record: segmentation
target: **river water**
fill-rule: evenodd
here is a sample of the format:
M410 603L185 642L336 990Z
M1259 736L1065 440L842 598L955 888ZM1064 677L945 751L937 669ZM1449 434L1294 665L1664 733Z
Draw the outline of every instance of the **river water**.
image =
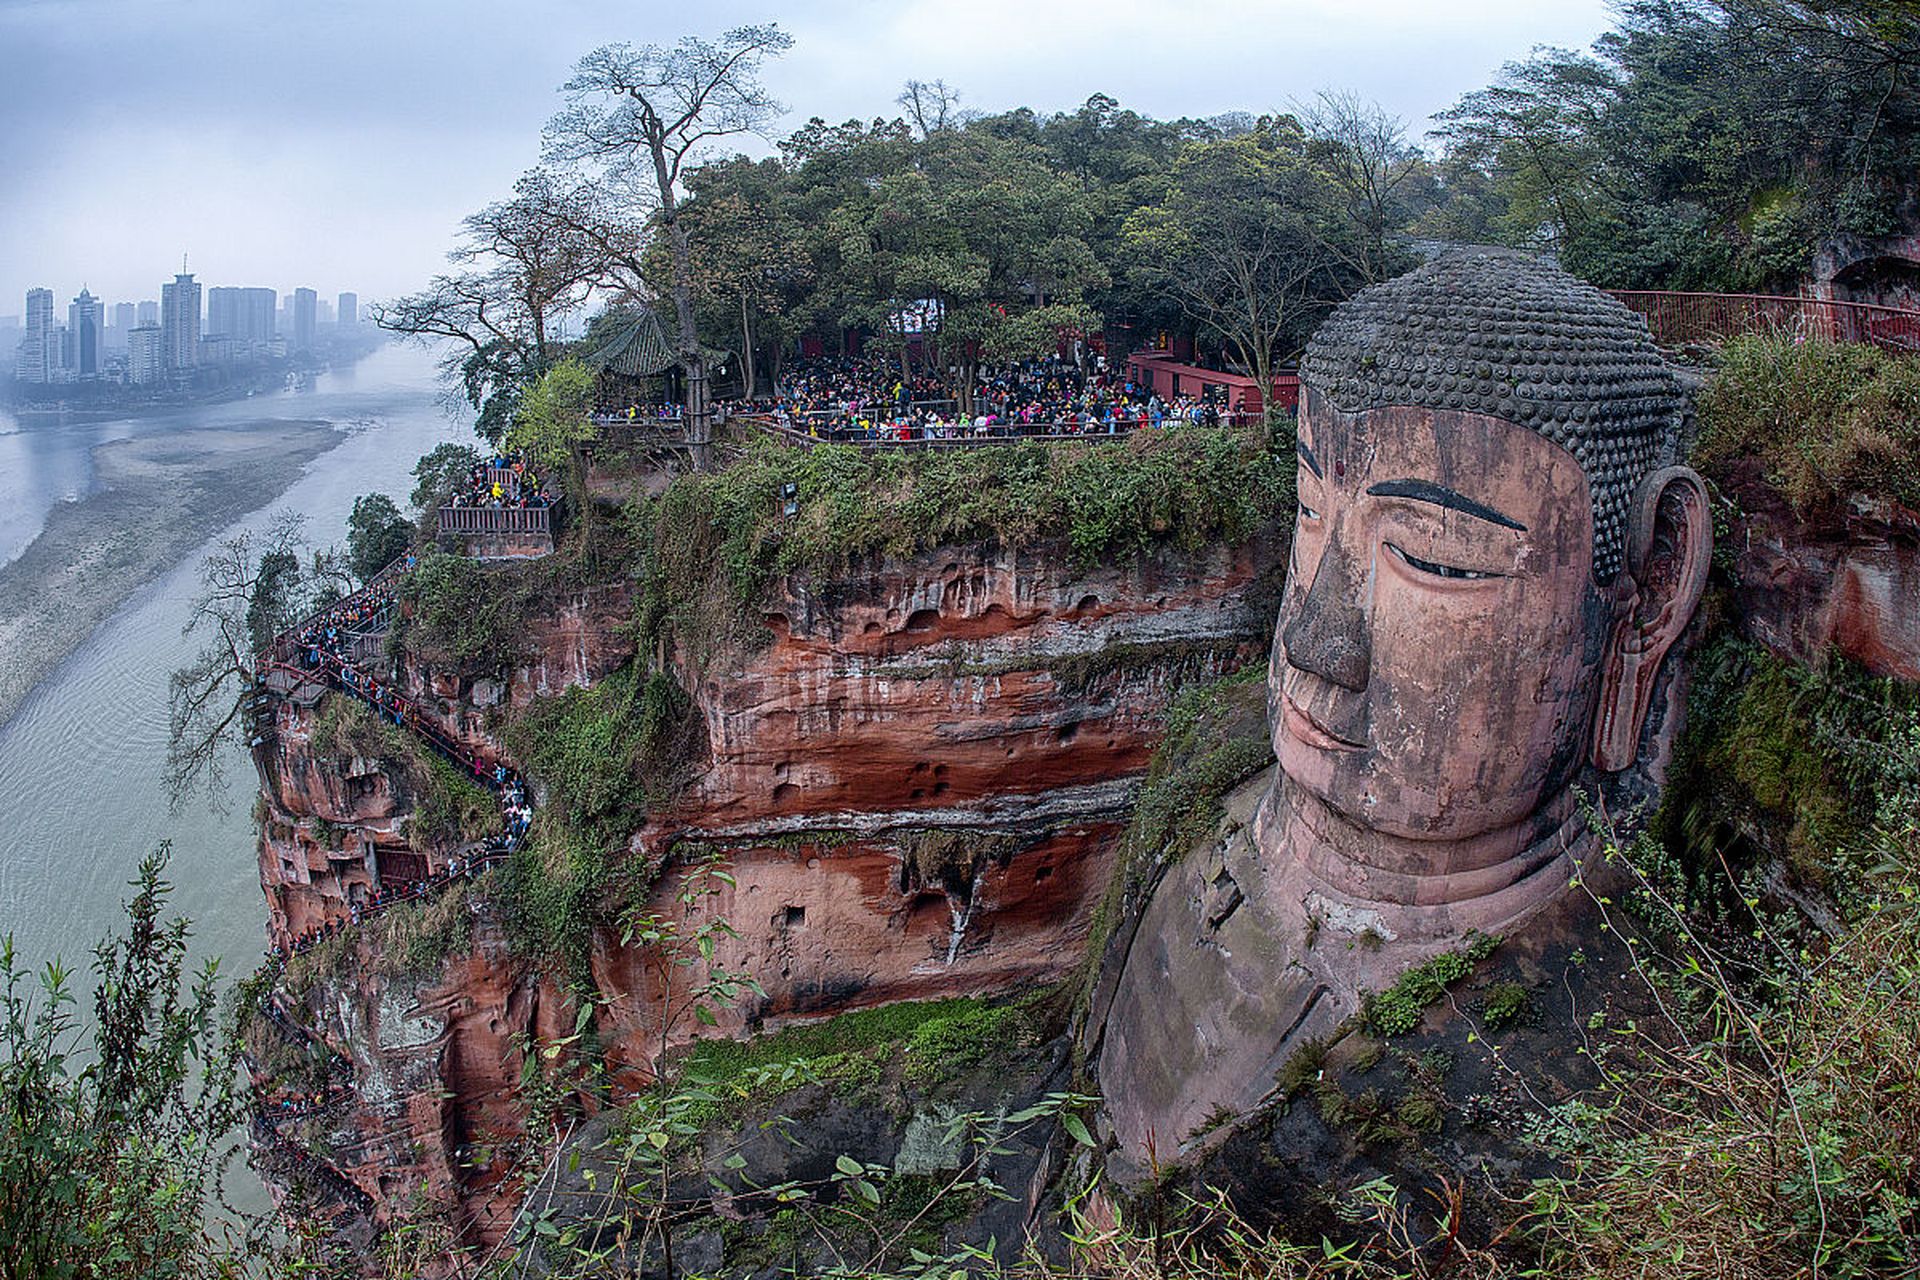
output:
M83 977L92 943L116 926L138 861L163 840L172 840L173 907L195 921L195 956L218 956L227 980L250 973L262 955L265 913L255 860L251 810L257 778L243 749L232 753L222 805L197 801L183 813L171 815L160 787L167 733L167 676L196 652L199 640L181 635L202 560L213 543L244 527L264 527L270 512L289 507L307 515L307 536L318 546L344 541L345 519L356 495L378 489L405 506L413 460L440 442L472 437L439 403L432 353L388 345L349 368L323 375L313 389L99 423L22 423L0 413L0 564L15 558L31 542L54 503L82 496L95 484L89 450L105 441L192 428L237 430L270 419L324 419L347 428L339 446L315 460L285 494L262 494L260 508L142 587L36 688L13 718L0 727L0 933L11 933L22 962L35 967L58 954Z

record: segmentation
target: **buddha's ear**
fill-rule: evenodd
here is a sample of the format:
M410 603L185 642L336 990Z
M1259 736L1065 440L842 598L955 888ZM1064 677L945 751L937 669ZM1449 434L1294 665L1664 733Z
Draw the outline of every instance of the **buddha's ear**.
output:
M1601 698L1596 714L1592 761L1602 771L1619 771L1634 764L1661 663L1691 621L1705 587L1711 556L1711 513L1704 481L1690 468L1678 466L1660 470L1643 479L1634 496L1625 570L1631 581L1627 604L1618 616L1603 659Z

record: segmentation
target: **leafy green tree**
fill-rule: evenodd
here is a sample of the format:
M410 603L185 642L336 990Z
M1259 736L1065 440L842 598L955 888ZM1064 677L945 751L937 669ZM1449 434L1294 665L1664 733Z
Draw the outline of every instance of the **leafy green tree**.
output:
M568 359L550 370L525 393L506 441L511 448L525 451L539 468L566 467L567 488L581 524L583 547L592 555L592 501L587 489L587 450L598 438L598 429L590 416L596 378L592 371L579 361Z
M1329 304L1346 296L1363 278L1348 264L1362 257L1327 174L1310 159L1307 134L1292 117L1266 118L1246 134L1194 144L1180 153L1165 199L1130 215L1125 228L1135 256L1133 269L1175 299L1193 324L1216 336L1262 386L1269 386L1277 360L1300 347Z
M187 665L172 672L169 681L169 733L164 786L176 811L192 796L203 792L218 804L228 762L246 734L245 700L254 688L256 655L266 650L274 636L296 623L314 604L299 572L303 518L293 511L276 512L263 532L244 531L219 543L200 568L202 590L192 603L185 632L203 637L202 647Z
M416 462L412 471L415 483L409 502L421 512L431 511L441 505L465 483L473 468L479 465L483 459L479 451L469 446L448 442L436 446Z
M163 917L170 887L163 878L171 850L164 844L140 863L125 933L103 940L94 951L93 1027L86 1036L76 1020L73 973L54 960L34 982L20 966L10 934L0 946L0 1251L0 1280L75 1280L109 1275L207 1277L241 1274L251 1248L207 1213L233 1152L229 1136L246 1112L237 1084L237 1038L218 1016L215 961L187 973L188 921Z
M402 514L392 499L382 493L363 494L356 499L348 520L348 566L355 577L364 582L405 552L411 544L414 527Z
M680 207L694 257L697 301L703 328L722 342L737 342L743 360L742 385L751 395L759 382L760 350L767 346L774 358L773 376L778 377L778 355L793 332L787 321L790 311L814 280L815 268L789 176L777 160L753 161L738 157L692 170L688 175L689 199ZM656 276L664 284L670 277L665 254L655 254Z
M954 392L964 412L971 412L975 377L983 360L1038 354L1052 346L1060 330L1093 327L1098 319L1084 301L1087 289L1106 282L1104 273L1084 238L1092 222L1080 188L1053 170L1037 145L1000 136L989 128L943 129L916 143L902 122L871 132L817 130L806 142L809 174L828 195L819 210L817 252L823 285L840 322L874 334L876 345L901 357L917 336L932 368L957 370Z
M1899 0L1634 0L1589 55L1549 49L1506 67L1493 85L1468 95L1440 118L1450 166L1471 166L1492 183L1498 237L1510 243L1554 247L1573 270L1613 287L1790 290L1808 276L1815 248L1835 235L1884 236L1902 230L1900 210L1914 199L1920 159L1920 8Z
M564 161L593 163L602 166L602 192L614 202L617 220L630 219L635 211L652 217L667 243L679 359L687 387L686 413L696 469L711 466L709 390L695 313L698 284L689 230L678 215L685 172L715 139L759 130L783 110L759 82L760 66L792 46L792 37L771 24L730 29L715 41L687 35L671 47L618 44L600 47L581 58L566 86L572 105L547 126L548 152Z
M520 177L510 198L490 204L464 220L462 239L447 256L458 271L435 277L423 291L374 308L375 323L391 332L446 346L441 373L478 412L476 432L496 444L510 425L520 394L557 359L554 329L559 320L579 308L608 272L606 248L568 215L574 192L548 170L536 169Z

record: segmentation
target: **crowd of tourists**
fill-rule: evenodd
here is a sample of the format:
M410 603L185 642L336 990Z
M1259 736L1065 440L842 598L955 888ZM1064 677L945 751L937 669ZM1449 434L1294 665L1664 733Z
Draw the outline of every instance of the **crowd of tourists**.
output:
M359 591L298 625L292 635L293 645L302 666L310 670L320 670L325 655L331 655L350 668L354 659L352 644L355 637L387 630L396 605L398 582L404 570L413 567L417 559L410 551L393 572L384 571Z
M533 815L524 780L506 765L466 753L425 716L391 679L363 665L354 643L357 637L389 626L401 573L383 574L360 591L303 623L292 633L293 653L281 653L301 669L332 679L346 693L360 698L397 726L413 732L495 794L502 808L502 830L466 858L454 857L440 873L396 887L381 885L367 898L350 906L346 917L334 917L295 938L290 948L277 950L280 958L307 950L395 904L419 898L510 854L523 840ZM400 567L411 568L415 558L409 555Z
M526 457L521 454L498 454L473 465L462 485L456 488L446 504L451 507L505 509L550 507L554 501Z
M971 412L962 412L943 380L923 371L903 375L896 361L855 357L808 361L784 375L769 411L781 425L827 441L856 441L988 438L1061 435L1116 434L1188 423L1216 425L1222 420L1222 407L1211 397L1161 397L1152 387L1109 369L1103 356L1086 369L1055 357L986 367L976 376Z

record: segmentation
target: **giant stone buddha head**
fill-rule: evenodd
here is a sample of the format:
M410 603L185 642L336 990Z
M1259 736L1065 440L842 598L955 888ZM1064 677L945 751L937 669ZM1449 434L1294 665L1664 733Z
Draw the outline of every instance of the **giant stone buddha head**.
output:
M1700 598L1709 559L1709 511L1702 481L1673 458L1688 396L1634 314L1551 264L1507 250L1469 249L1367 290L1335 312L1307 348L1298 431L1299 513L1269 667L1268 700L1278 767L1265 793L1237 792L1216 840L1171 867L1108 962L1115 967L1100 1016L1099 1079L1118 1149L1117 1177L1218 1139L1217 1117L1257 1109L1290 1055L1309 1039L1329 1034L1408 967L1481 933L1519 931L1568 894L1595 843L1577 799L1602 791L1659 736L1648 730L1663 660L1684 632Z
M1427 842L1474 838L1524 820L1566 787L1583 764L1614 772L1634 762L1658 666L1693 614L1707 570L1707 503L1699 478L1671 461L1687 397L1635 314L1554 266L1512 251L1462 250L1358 295L1318 331L1303 362L1298 475L1300 497L1291 565L1270 663L1270 700L1275 749L1286 777L1351 822L1387 836Z

